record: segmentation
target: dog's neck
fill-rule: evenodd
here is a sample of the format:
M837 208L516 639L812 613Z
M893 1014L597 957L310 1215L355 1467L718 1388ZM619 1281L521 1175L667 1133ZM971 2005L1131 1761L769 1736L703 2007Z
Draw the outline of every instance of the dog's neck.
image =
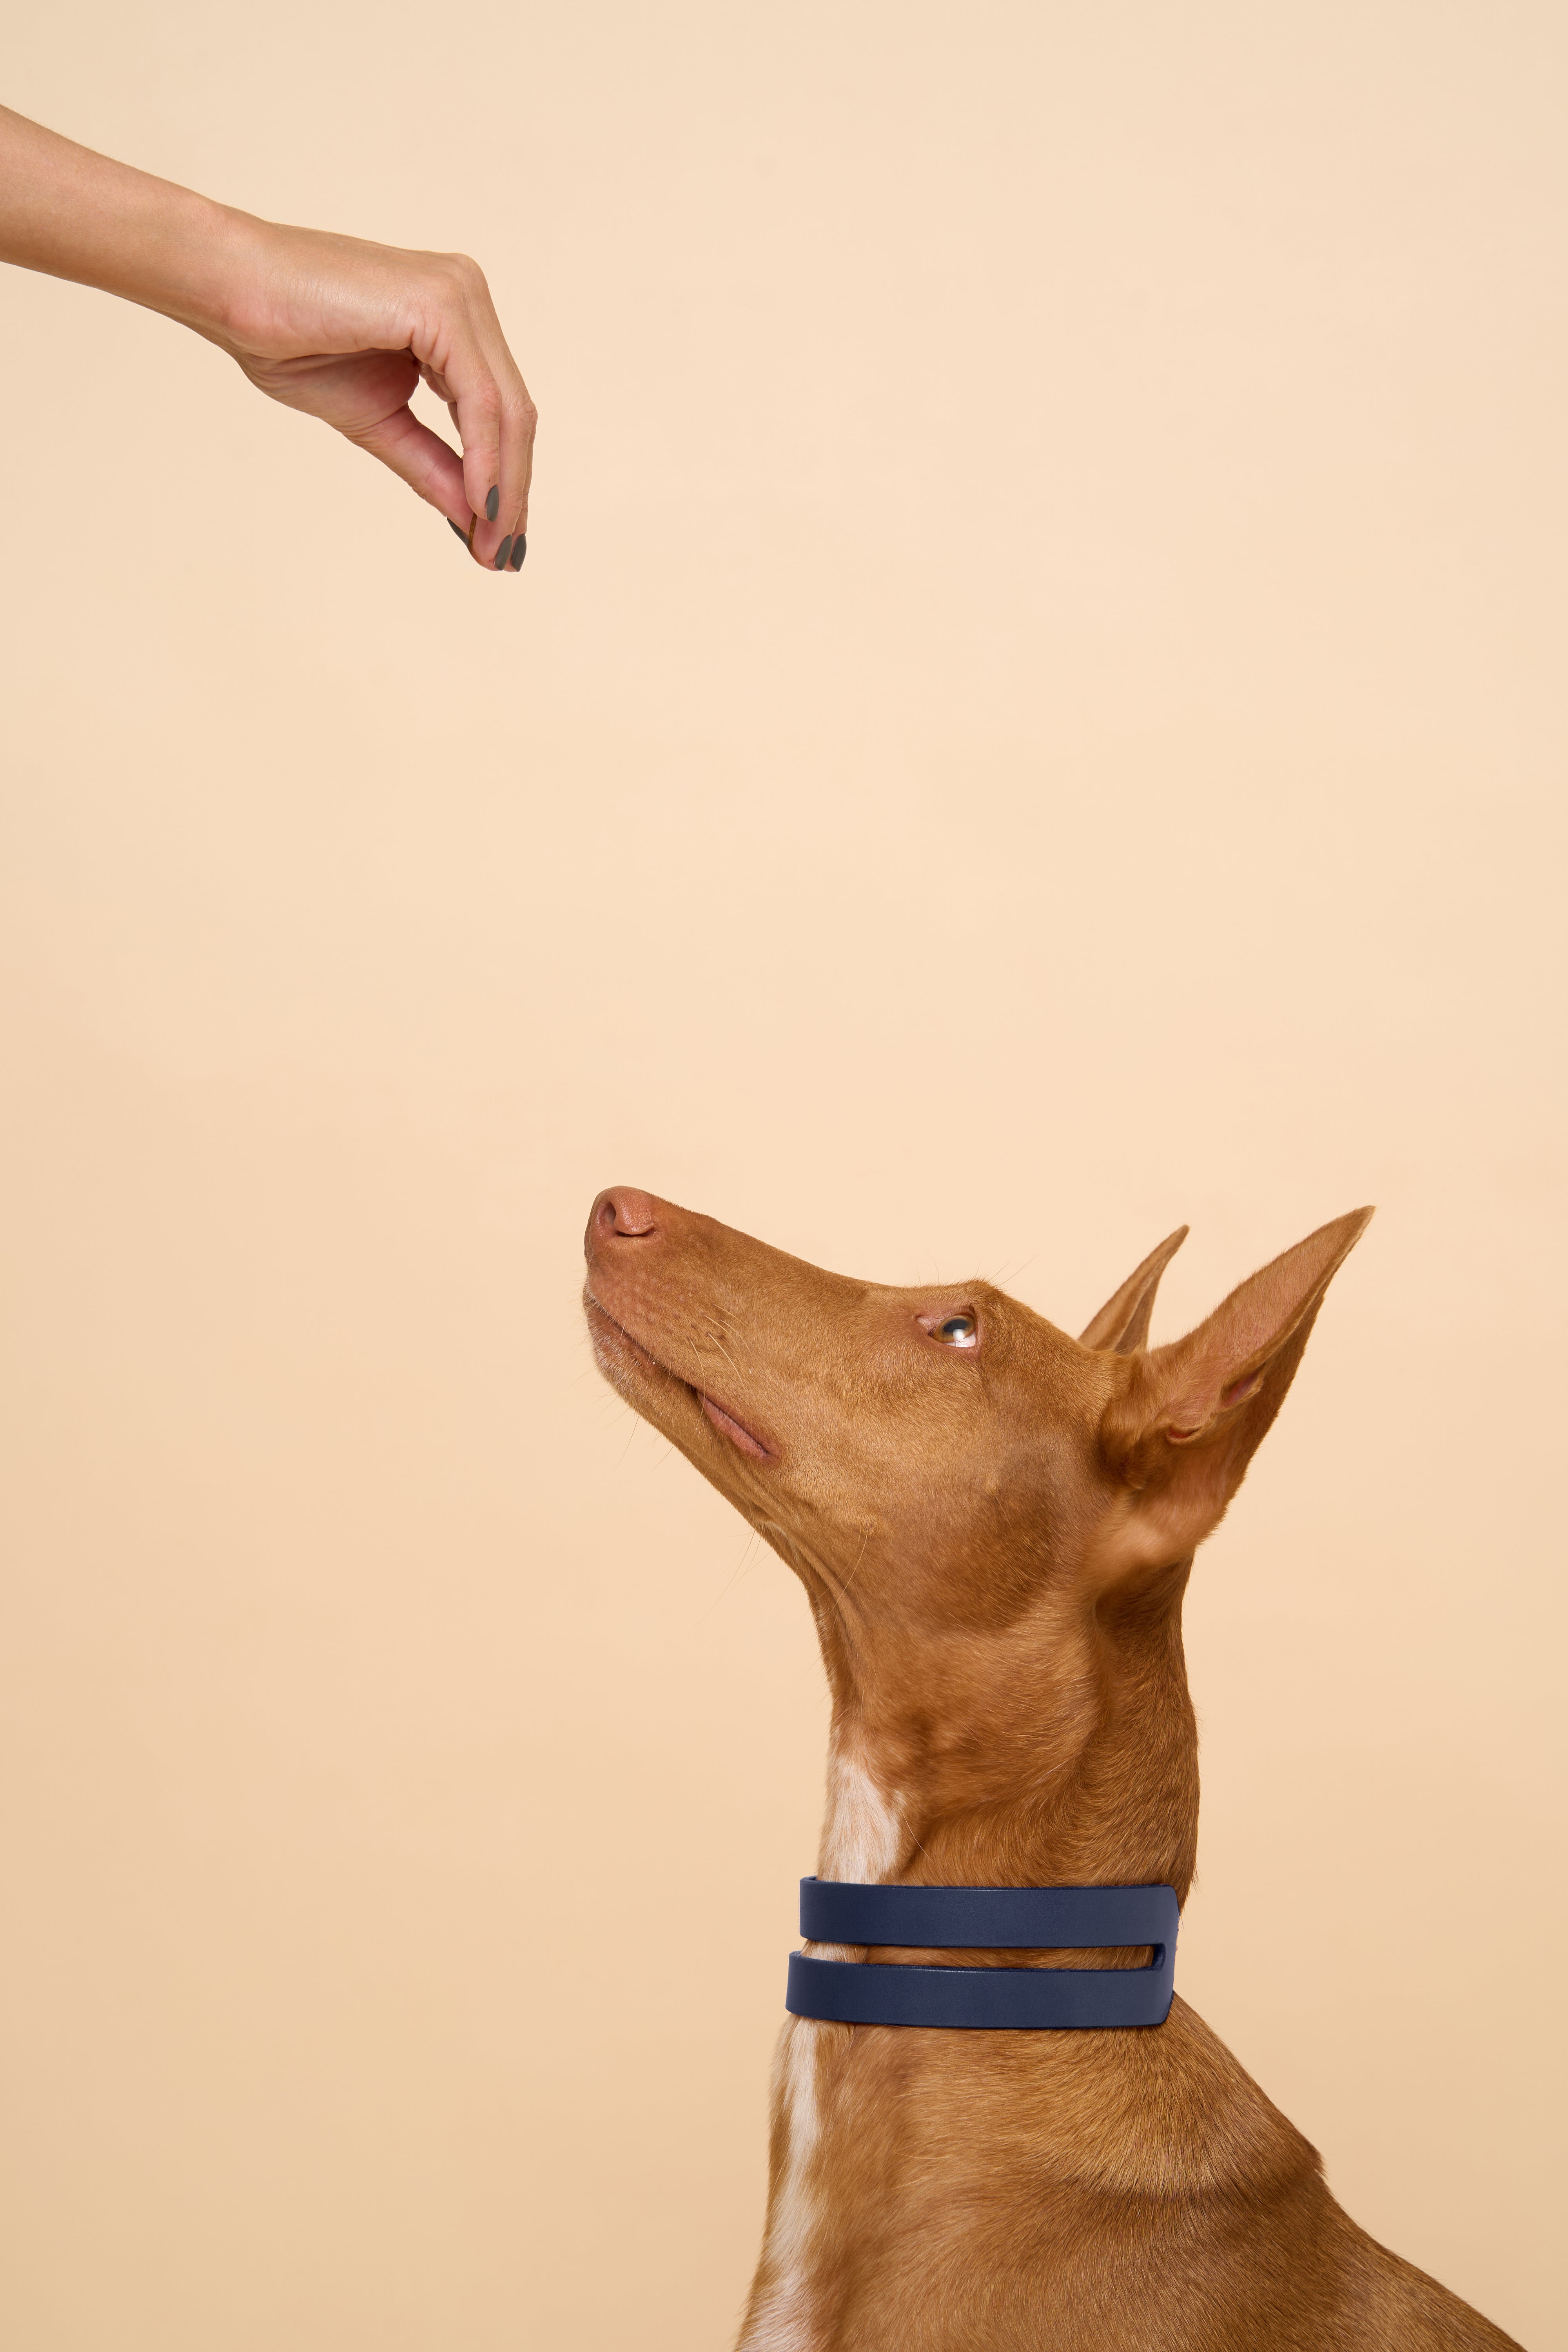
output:
M1167 1883L1184 1897L1193 1876L1198 1797L1195 1725L1186 1686L1179 1619L1189 1559L1088 1616L1065 1605L960 1639L897 1638L848 1618L809 1582L835 1706L818 1875L858 1882L1035 1885ZM1105 2143L1104 2116L1142 2116L1144 2079L1157 2036L1108 2033L858 2035L852 2028L790 2018L781 2038L773 2085L772 2178L767 2237L741 2341L742 2352L799 2352L844 2338L837 2331L854 2259L842 2252L894 2196L878 2171L867 2116L890 2116L906 2096L942 2100L949 2075L1011 2129L1026 2115L1033 2189L1078 2197L1089 2174L1133 2198L1167 2184L1165 2144L1141 2124L1130 2140L1137 2159ZM882 1950L875 1958L1069 1966L1141 1965L1135 1951L973 1954ZM849 1960L868 1954L807 1945L821 1955Z
M1194 1869L1198 1803L1196 1731L1185 1676L1179 1615L1190 1559L1082 1618L1061 1607L960 1643L849 1643L834 1612L817 1612L834 1703L819 1876L865 1882L1055 1885L1169 1883L1184 1900Z

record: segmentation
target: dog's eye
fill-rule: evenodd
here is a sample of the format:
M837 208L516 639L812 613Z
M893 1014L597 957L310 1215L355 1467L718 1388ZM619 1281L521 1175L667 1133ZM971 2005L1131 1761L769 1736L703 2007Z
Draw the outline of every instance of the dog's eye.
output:
M977 1343L978 1334L975 1319L971 1315L961 1313L947 1317L935 1327L932 1336L943 1345L958 1348L972 1348Z

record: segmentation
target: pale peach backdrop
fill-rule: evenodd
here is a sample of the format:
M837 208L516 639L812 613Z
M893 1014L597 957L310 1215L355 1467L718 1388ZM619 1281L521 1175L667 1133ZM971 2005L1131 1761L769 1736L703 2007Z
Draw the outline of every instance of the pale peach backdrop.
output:
M1180 1985L1313 2140L1352 2212L1541 2351L1565 2343L1560 2149L1563 1152L1560 1034L1568 454L1568 19L1556 5L115 5L62 0L7 27L5 100L100 147L269 215L480 256L542 415L528 569L500 583L467 568L443 523L347 446L259 399L218 353L160 320L63 284L4 278L4 1244L6 1270L3 2305L13 2352L700 2352L727 2346L760 2232L766 2069L819 1799L825 1704L805 1605L784 1568L595 1379L578 1326L579 1232L597 1187L637 1181L834 1266L900 1282L987 1272L1073 1329L1173 1223L1193 1221L1155 1328L1169 1337L1276 1249L1369 1197L1381 1215L1333 1290L1290 1405L1192 1589L1189 1655L1205 1744L1202 1877L1183 1932Z

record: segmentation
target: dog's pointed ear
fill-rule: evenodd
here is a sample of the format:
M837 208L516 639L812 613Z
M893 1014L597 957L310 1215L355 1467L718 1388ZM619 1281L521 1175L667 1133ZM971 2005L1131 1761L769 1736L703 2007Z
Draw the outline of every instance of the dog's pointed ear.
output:
M1373 1211L1363 1207L1325 1225L1247 1279L1200 1326L1182 1340L1131 1358L1101 1423L1101 1449L1108 1465L1122 1484L1126 1507L1118 1515L1121 1537L1113 1545L1121 1565L1162 1566L1185 1557L1217 1525L1287 1393L1329 1283L1369 1223Z
M1156 1247L1095 1316L1080 1335L1081 1346L1128 1355L1145 1348L1155 1294L1163 1271L1191 1229L1184 1224Z

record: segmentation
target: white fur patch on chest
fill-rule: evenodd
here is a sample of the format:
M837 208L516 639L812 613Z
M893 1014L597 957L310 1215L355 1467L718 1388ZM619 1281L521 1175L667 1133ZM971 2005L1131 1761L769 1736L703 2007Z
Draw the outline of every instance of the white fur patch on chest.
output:
M853 1747L836 1742L829 1754L826 1812L820 1865L821 1875L828 1879L864 1884L879 1882L889 1875L898 1861L902 1806L898 1797L884 1790Z
M818 2160L823 2131L823 2090L819 2071L833 2045L823 2039L837 2030L794 2016L785 2021L775 2055L773 2084L774 2115L784 2129L784 2157L771 2207L762 2267L767 2282L737 2352L816 2352L820 2341L813 2286L814 2250L821 2193ZM885 1880L898 1864L902 1808L899 1798L885 1791L849 1741L838 1741L829 1754L826 1808L818 1869L826 1878L863 1884ZM824 1958L854 1958L837 1945L807 1947Z
M816 2352L817 2339L812 2320L811 2246L817 2217L814 2174L822 2123L817 2082L818 2042L816 2021L790 2017L782 2031L774 2059L773 2098L784 2126L786 2153L771 2209L763 2260L769 2282L737 2352Z

